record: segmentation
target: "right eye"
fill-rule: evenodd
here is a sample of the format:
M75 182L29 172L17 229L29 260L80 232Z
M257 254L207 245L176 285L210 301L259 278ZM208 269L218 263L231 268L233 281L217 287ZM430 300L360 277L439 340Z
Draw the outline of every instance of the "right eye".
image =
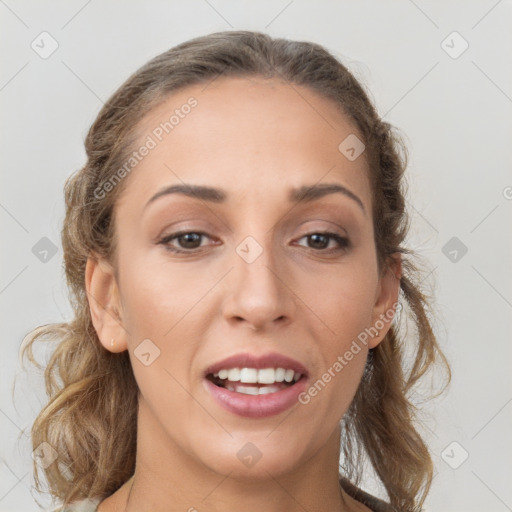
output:
M210 238L206 233L193 231L180 231L182 232L173 233L163 237L156 243L163 245L169 251L177 253L191 253L196 252L201 246L201 240L205 237ZM180 247L173 246L171 242L175 241Z

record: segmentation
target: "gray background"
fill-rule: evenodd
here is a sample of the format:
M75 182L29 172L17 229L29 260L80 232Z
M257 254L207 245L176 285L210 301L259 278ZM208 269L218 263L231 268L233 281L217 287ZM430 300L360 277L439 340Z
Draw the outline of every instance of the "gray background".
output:
M319 42L338 55L370 89L381 114L404 132L410 152L409 201L413 227L408 243L427 260L437 306L436 333L453 366L453 382L446 395L429 404L424 431L434 455L436 477L426 511L500 512L512 509L511 465L512 461L511 283L512 135L512 2L508 1L322 1L249 1L215 0L130 2L83 0L45 2L0 0L2 65L0 75L2 181L0 191L0 220L2 231L0 291L2 337L0 427L2 434L0 469L0 511L38 511L32 495L31 448L21 429L28 427L46 398L39 373L23 374L17 357L21 341L30 328L71 317L63 278L60 232L64 209L62 189L65 178L84 163L83 138L101 105L128 75L153 56L189 38L220 30L249 29L265 31L272 35ZM52 39L39 35L46 30L59 45L52 55L42 58L41 52L51 49ZM15 407L11 396L13 379L18 374ZM379 493L378 485L369 477L367 491ZM56 254L42 252L51 247L45 236L55 245Z

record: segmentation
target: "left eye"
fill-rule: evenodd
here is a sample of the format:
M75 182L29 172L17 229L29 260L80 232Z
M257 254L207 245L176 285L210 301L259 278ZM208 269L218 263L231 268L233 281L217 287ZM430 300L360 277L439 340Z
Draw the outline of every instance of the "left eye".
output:
M323 250L328 248L329 243L333 241L338 244L339 248L342 249L349 247L349 242L348 238L340 236L336 233L326 232L316 232L304 236L300 240L304 239L308 239L311 245L308 247L316 249Z

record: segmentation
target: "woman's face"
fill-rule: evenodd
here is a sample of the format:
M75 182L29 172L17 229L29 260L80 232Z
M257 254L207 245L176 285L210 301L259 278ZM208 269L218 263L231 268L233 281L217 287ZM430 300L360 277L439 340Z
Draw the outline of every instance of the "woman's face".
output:
M366 158L356 137L356 129L332 102L303 87L261 78L220 78L207 85L193 85L175 93L139 123L138 162L128 175L114 212L117 237L117 277L113 279L108 266L88 266L89 291L119 314L119 322L111 315L93 315L100 340L110 351L128 350L140 392L139 427L140 445L163 465L179 459L227 475L255 478L285 473L338 450L338 425L352 400L362 376L368 349L380 343L389 327L399 283L390 273L378 274L372 219L372 202ZM316 189L301 201L298 194L311 186Z

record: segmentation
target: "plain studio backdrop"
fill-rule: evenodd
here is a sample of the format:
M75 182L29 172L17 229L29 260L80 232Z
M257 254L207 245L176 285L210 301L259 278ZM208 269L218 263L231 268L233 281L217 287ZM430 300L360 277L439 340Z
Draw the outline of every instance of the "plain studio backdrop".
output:
M340 58L370 90L381 115L401 130L410 151L408 206L413 224L409 243L428 263L427 278L434 290L437 314L436 331L453 368L453 382L447 393L424 409L430 416L422 428L433 453L436 475L425 510L441 512L501 512L512 510L512 435L511 313L512 309L512 240L510 226L512 203L512 30L512 2L503 0L459 1L316 1L294 0L254 1L214 0L130 2L89 0L29 1L0 0L2 64L0 69L1 149L0 221L2 229L0 288L2 342L0 428L2 435L0 469L0 512L39 511L32 495L32 454L27 429L45 400L42 377L33 371L28 377L22 374L17 355L26 331L39 325L70 318L62 266L60 231L64 214L63 185L66 178L85 163L83 140L102 104L127 77L150 58L187 39L217 31L245 29L262 31L274 36L319 42ZM365 489L379 495L381 490L370 474ZM17 373L16 408L12 400L12 383Z

